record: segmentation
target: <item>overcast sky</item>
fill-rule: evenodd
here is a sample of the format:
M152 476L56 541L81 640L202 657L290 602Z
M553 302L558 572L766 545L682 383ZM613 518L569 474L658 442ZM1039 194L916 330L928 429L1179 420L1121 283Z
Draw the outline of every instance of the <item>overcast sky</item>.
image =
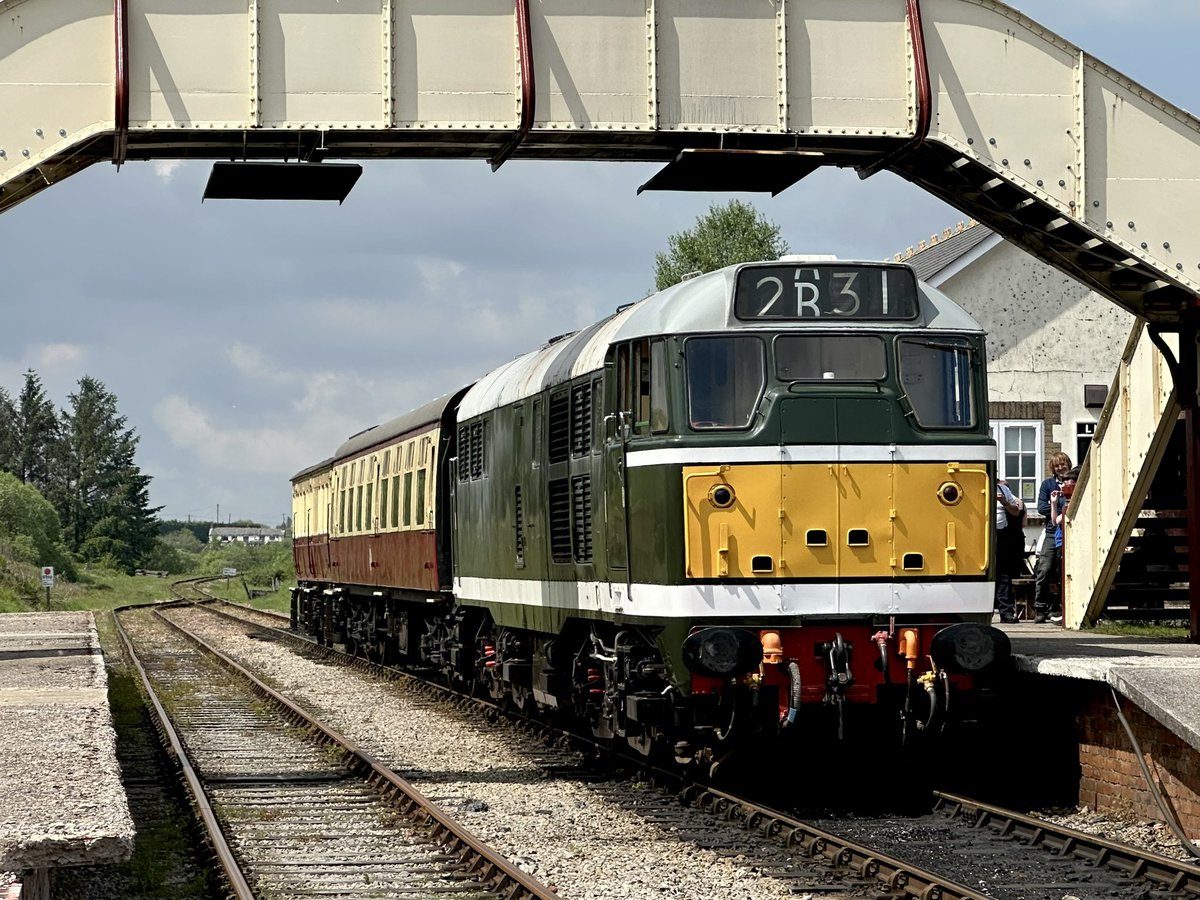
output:
M168 518L245 519L277 525L290 510L290 474L330 455L344 438L475 379L494 366L643 296L652 285L654 254L724 195L634 193L658 168L657 164L510 162L495 174L482 161L434 162L370 162L345 204L200 201L209 163L99 164L5 213L0 224L4 314L0 335L0 385L17 394L26 368L36 370L59 407L84 373L105 382L141 439L138 462L153 479L150 501ZM853 172L823 169L776 198L745 196L781 228L792 250L880 260L966 217L886 172L862 183ZM1197 0L1027 0L1015 4L1024 12L1185 109L1200 109L1195 40L1200 13Z

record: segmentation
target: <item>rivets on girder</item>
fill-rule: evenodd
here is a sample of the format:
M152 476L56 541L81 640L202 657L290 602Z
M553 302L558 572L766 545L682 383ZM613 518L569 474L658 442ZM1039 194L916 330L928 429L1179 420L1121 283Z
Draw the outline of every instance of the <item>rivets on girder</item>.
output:
M1176 269L1182 272L1183 268L1183 267L1182 263L1177 263L1176 265Z
M22 150L22 154L25 158L30 156L30 151L26 148Z
M0 159L6 158L6 152L4 149L0 149Z
M1114 226L1112 221L1106 221L1106 227L1111 230Z
M39 138L43 136L43 129L39 128L35 128L35 133Z
M1170 250L1170 246L1169 242L1164 242L1163 244L1163 248L1168 251Z
M1044 184L1043 180L1039 179L1037 182L1037 186L1040 188L1044 186Z
M1132 229L1136 227L1134 221L1130 220L1128 223L1128 228Z
M1031 166L1031 160L1027 158L1024 161L1024 165L1028 167Z
M1002 160L1002 165L1006 166L1006 168L1009 164L1009 160L1006 158Z
M1074 209L1075 209L1076 205L1075 201L1071 200L1073 201L1069 201L1069 208Z
M1093 203L1093 207L1098 209L1100 205L1100 201L1094 199Z
M1146 250L1148 250L1148 244L1145 242L1141 242L1141 249Z
M969 137L967 140L968 145L973 145L974 143L974 139Z
M60 128L58 132L60 137L66 137L67 133L66 129L62 128Z
M1058 183L1059 187L1065 187L1066 185L1065 179L1064 181L1060 179Z
M993 138L989 138L989 144L993 146L997 145L996 144L996 140L993 136Z

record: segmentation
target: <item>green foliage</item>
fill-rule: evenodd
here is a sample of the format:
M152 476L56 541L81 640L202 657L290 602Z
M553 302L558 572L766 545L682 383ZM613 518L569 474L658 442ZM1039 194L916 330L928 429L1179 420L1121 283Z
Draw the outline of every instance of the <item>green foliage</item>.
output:
M8 418L11 425L11 436L7 442L9 459L0 462L22 482L31 484L47 494L55 464L60 427L53 405L46 396L39 378L35 372L27 370L24 385L15 404L6 398L8 410L0 414L0 418Z
M218 523L207 521L188 521L172 519L167 520L161 519L158 522L158 532L160 536L165 536L178 531L186 531L191 533L195 538L198 545L202 545L207 543L210 529Z
M182 528L176 530L165 532L160 531L159 543L176 550L194 553L198 553L204 549L205 542L198 538L192 530Z
M15 476L7 472L0 472L0 543L4 544L0 552L0 567L7 560L32 566L53 565L58 573L67 578L75 578L74 565L62 541L60 522L52 505L32 485L24 484Z
M77 391L69 396L69 409L63 412L62 460L57 471L60 503L67 543L84 559L131 573L156 545L157 528L148 498L150 478L142 473L134 461L138 439L133 429L126 427L126 418L117 412L117 398L97 380L85 375L78 383Z
M771 223L752 206L735 199L722 206L713 203L706 215L699 218L695 227L668 237L668 252L655 254L655 282L657 291L681 282L687 274L708 272L737 263L776 259L788 252L788 246L781 236L779 226Z
M201 574L216 575L228 567L236 569L253 586L264 586L272 583L275 578L284 579L291 578L293 573L292 545L289 540L275 543L252 545L241 543L232 543L217 545L209 545L201 555Z

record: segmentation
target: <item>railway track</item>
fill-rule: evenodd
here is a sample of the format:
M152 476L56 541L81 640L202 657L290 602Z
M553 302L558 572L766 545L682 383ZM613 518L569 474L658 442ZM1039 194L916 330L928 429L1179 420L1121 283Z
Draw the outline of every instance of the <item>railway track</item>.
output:
M639 800L640 812L650 821L714 847L729 838L711 839L711 820L742 825L749 832L781 846L799 860L822 860L831 865L841 891L883 887L888 896L935 897L1092 898L1200 895L1200 869L1192 865L999 808L947 794L936 794L937 810L925 817L870 817L814 822L697 784L682 789L672 773L658 773L666 790L667 801ZM222 604L223 613L272 631L276 638L327 660L345 656L286 632L286 618L234 604ZM810 876L791 870L777 859L763 860L762 871L774 877L804 881L814 889ZM680 819L677 804L671 795L683 796L708 818ZM395 672L346 656L349 665L393 679ZM626 786L619 783L608 792L616 802Z
M413 787L202 641L167 620L156 610L126 610L117 615L118 631L157 712L161 728L181 767L234 896L430 897L448 893L467 898L551 898L554 894L428 803Z

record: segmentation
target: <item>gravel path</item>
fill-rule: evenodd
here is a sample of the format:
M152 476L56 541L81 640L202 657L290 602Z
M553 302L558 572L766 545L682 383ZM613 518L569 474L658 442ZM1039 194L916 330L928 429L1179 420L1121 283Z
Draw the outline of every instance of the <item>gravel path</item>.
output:
M715 842L711 829L706 829L707 847L655 826L637 813L638 791L644 791L647 812L661 802L656 790L627 785L618 804L611 796L613 786L547 778L531 756L537 751L510 727L466 720L407 693L401 686L382 683L347 669L303 659L284 646L234 633L228 625L199 610L171 612L172 616L236 657L250 660L278 686L416 784L429 797L444 806L484 840L503 850L516 863L573 900L639 900L643 898L701 898L751 900L785 897L847 897L847 893L795 893L795 881L766 874L787 868L776 848L743 851L752 843L741 829L710 822L724 833Z

